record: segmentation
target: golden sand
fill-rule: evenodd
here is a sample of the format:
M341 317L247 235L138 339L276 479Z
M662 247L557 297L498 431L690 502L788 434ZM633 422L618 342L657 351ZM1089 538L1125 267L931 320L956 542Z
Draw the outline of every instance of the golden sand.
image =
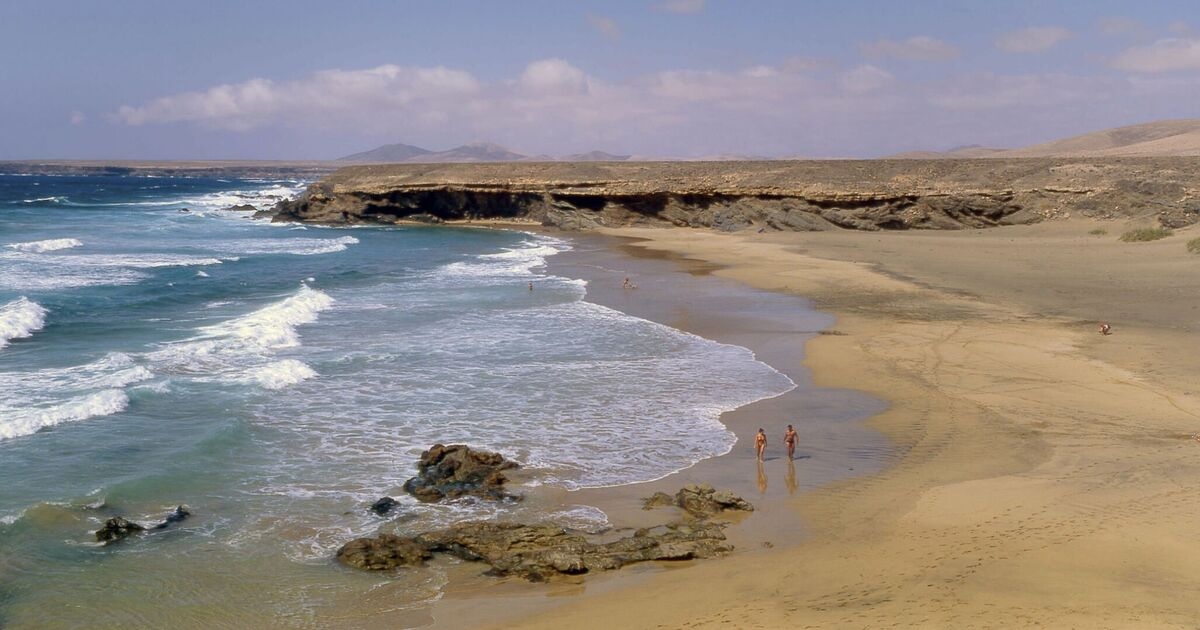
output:
M1194 229L1155 243L1118 243L1121 226L1109 226L1110 236L1087 234L1096 223L1065 223L954 233L719 234L692 230L621 229L612 233L640 238L639 246L718 264L719 274L760 288L799 293L837 316L837 335L820 336L808 345L808 362L819 385L863 389L889 401L892 407L869 422L890 437L902 457L886 471L781 500L809 532L800 544L743 550L726 559L688 564L680 569L607 578L564 592L550 607L529 596L512 601L534 613L508 622L522 628L829 627L1195 627L1200 617L1200 444L1191 437L1200 430L1200 258L1183 248ZM1101 318L1111 322L1114 334L1101 337L1095 327Z

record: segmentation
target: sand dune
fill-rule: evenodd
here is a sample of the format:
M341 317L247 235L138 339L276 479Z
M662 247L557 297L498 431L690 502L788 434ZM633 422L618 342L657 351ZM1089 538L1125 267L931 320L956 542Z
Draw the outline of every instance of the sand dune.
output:
M1200 119L1159 121L1103 130L1016 149L996 149L977 146L964 147L947 151L911 151L889 156L895 159L932 159L1062 157L1086 158L1103 157L1143 157L1200 156Z

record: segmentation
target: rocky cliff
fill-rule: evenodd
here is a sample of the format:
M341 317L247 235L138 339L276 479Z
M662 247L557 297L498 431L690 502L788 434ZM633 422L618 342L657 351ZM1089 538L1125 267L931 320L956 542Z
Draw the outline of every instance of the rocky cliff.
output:
M926 160L611 163L431 164L360 166L341 169L310 187L299 199L280 203L273 212L276 220L338 224L422 221L521 219L566 229L629 225L672 225L730 230L753 229L795 230L854 229L957 229L1028 223L1072 216L1106 217L1153 216L1165 225L1178 227L1200 221L1200 158L1168 158Z

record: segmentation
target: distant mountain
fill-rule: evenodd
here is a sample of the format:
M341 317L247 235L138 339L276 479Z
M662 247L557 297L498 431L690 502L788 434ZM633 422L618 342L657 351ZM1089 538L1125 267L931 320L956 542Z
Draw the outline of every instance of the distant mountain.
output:
M512 151L502 146L491 143L472 143L444 151L427 153L404 161L410 162L433 163L469 162L498 162L524 160L527 156Z
M1200 119L1160 121L1104 130L1016 149L996 149L973 145L942 152L934 151L913 151L887 156L891 159L952 159L997 157L1004 158L1029 157L1109 157L1200 156Z
M399 143L381 146L375 149L346 156L338 159L339 162L380 163L387 163L404 162L416 157L430 154L433 151L406 144Z

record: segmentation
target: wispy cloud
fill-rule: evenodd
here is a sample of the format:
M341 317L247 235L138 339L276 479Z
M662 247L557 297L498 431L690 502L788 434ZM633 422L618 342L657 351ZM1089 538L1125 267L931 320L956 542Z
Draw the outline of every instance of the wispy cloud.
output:
M839 77L838 82L841 87L848 92L856 94L863 94L876 91L891 85L895 80L891 74L875 66L868 64L863 64L849 71Z
M928 36L915 36L901 41L882 39L871 42L860 44L859 49L862 54L870 58L892 58L910 60L938 61L952 59L959 55L958 49L949 44Z
M1140 75L1098 78L1065 74L966 74L928 83L902 80L879 66L865 63L842 71L828 65L795 72L788 62L729 70L668 70L604 81L561 58L534 60L513 76L483 80L462 69L389 65L359 70L328 70L287 82L262 78L171 95L120 107L111 117L117 123L134 126L177 124L229 130L253 136L252 130L267 127L374 139L443 145L482 138L540 152L559 153L600 148L634 152L794 154L815 151L829 155L905 149L932 142L954 144L1000 141L1013 147L1038 130L1014 121L1034 120L1046 125L1104 123L1148 104L1178 103L1200 88L1188 75Z
M76 110L71 112L69 116L69 120L70 124L78 126L83 124L86 120L85 114L80 111Z
M672 13L687 14L698 13L704 11L706 4L706 0L667 0L660 5L662 9Z
M594 14L590 14L586 17L592 28L610 40L616 40L620 38L620 30L616 21L608 17Z
M1039 53L1048 50L1071 36L1071 32L1065 28L1059 27L1031 27L1005 33L996 38L996 46L1002 51L1012 53Z
M1131 47L1115 57L1112 62L1113 67L1127 71L1145 73L1160 73L1173 71L1200 70L1200 39L1172 38L1159 40L1149 45Z

